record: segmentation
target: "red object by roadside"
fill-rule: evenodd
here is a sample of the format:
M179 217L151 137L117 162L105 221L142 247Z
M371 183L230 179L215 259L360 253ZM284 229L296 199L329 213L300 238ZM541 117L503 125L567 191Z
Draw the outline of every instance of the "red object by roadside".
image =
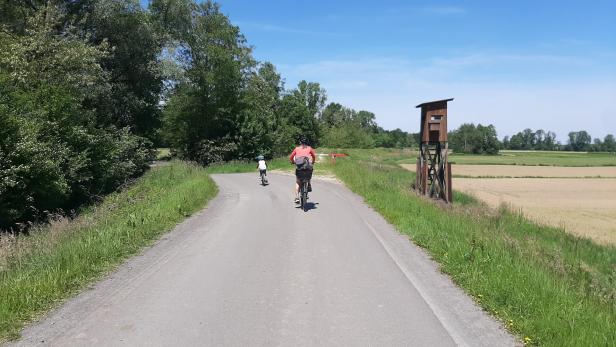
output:
M348 156L348 154L342 153L333 153L331 154L334 165L336 161L337 156L338 157L344 157Z

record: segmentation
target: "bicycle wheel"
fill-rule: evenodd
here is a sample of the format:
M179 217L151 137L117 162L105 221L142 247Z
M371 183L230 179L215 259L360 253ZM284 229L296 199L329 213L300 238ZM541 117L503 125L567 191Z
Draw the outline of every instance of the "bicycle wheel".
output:
M308 195L307 188L307 182L303 182L302 184L301 199L301 206L305 213L308 209L307 204Z
M263 172L260 173L261 180L261 184L264 186L266 185L266 181L265 176Z

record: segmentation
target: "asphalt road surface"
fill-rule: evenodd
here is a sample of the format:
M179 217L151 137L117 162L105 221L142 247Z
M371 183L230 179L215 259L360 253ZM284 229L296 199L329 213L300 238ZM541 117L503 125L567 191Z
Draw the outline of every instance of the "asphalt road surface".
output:
M519 344L443 275L425 253L402 236L344 186L331 180L313 180L314 192L310 194L311 209L305 212L293 205L291 192L294 177L282 174L269 174L270 186L261 187L255 174L213 175L221 191L205 210L191 217L145 252L129 261L116 272L68 302L40 322L26 329L17 345L92 346L279 346L353 345L400 346L446 346L457 345L480 346L503 346Z

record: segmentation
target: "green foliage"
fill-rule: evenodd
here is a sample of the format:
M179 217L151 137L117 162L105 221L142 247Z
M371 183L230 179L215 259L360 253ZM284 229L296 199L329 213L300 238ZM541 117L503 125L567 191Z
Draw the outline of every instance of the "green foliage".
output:
M556 141L556 134L550 131L546 132L541 129L537 130L536 132L528 128L510 137L506 136L503 141L503 149L520 150L558 150L560 145Z
M40 4L26 12L23 30L12 32L8 30L0 31L0 117L2 132L0 143L0 228L10 228L19 223L45 218L48 213L75 208L82 203L112 191L128 180L143 173L153 154L148 141L132 134L128 128L118 127L98 106L98 100L113 99L113 83L108 72L101 63L109 57L107 41L94 45L83 39L76 27L66 24L68 9L50 2Z
M168 102L164 113L166 131L169 142L182 158L198 159L204 163L209 163L213 160L230 160L237 152L236 140L239 135L237 126L242 108L242 93L248 74L254 63L245 40L238 27L232 25L227 17L221 13L218 5L209 1L194 6L191 13L192 19L186 32L177 32L174 38L183 49L179 51L179 60L186 68L186 81L181 81ZM210 150L216 153L205 153Z
M498 154L500 144L498 140L495 127L493 125L485 126L479 124L476 126L472 124L463 124L457 129L449 133L449 145L452 150L457 153L490 154Z
M357 111L353 109L345 107L338 103L330 103L324 109L320 115L319 119L323 134L322 145L329 147L363 148L384 147L409 147L417 145L417 140L414 136L399 129L389 131L381 128L376 124L376 117L374 113L365 110Z
M593 151L611 152L612 153L616 152L616 141L613 134L609 134L604 137L603 141L597 138L595 139L591 149Z
M109 75L110 92L103 98L97 99L95 105L116 127L130 127L134 133L156 141L156 130L160 125L159 97L162 87L162 66L157 62L161 47L161 41L148 14L142 10L138 0L98 0L93 2L92 7L83 9L78 13L83 22L81 35L90 43L96 46L103 44L109 46L109 54L100 60L101 66Z
M277 72L273 64L267 62L260 65L257 71L252 71L249 75L246 87L242 97L244 107L240 113L240 119L238 123L238 158L253 158L260 154L269 158L281 154L279 150L286 152L289 147L282 133L284 122L279 116L280 98L284 87L281 77Z
M344 148L373 148L375 144L372 134L359 126L354 124L346 124L340 126L327 129L323 138L323 142L327 147Z
M569 132L568 137L568 144L566 147L567 150L578 151L588 151L591 147L591 136L587 132L582 130L582 131L573 132Z

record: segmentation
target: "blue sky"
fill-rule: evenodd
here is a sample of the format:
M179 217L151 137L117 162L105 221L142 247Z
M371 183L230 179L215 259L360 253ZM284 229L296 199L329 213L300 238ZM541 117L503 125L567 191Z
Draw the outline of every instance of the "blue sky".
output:
M221 0L222 9L241 30L254 48L253 54L257 59L274 63L285 79L288 89L302 79L318 82L327 90L329 99L357 109L365 109L376 113L378 123L388 129L399 128L409 131L418 131L419 113L413 106L425 101L453 97L457 99L450 104L450 128L468 122L496 125L500 137L529 127L555 131L563 143L568 131L586 129L596 138L609 133L616 134L616 1L456 1L444 2L386 1L251 1Z

